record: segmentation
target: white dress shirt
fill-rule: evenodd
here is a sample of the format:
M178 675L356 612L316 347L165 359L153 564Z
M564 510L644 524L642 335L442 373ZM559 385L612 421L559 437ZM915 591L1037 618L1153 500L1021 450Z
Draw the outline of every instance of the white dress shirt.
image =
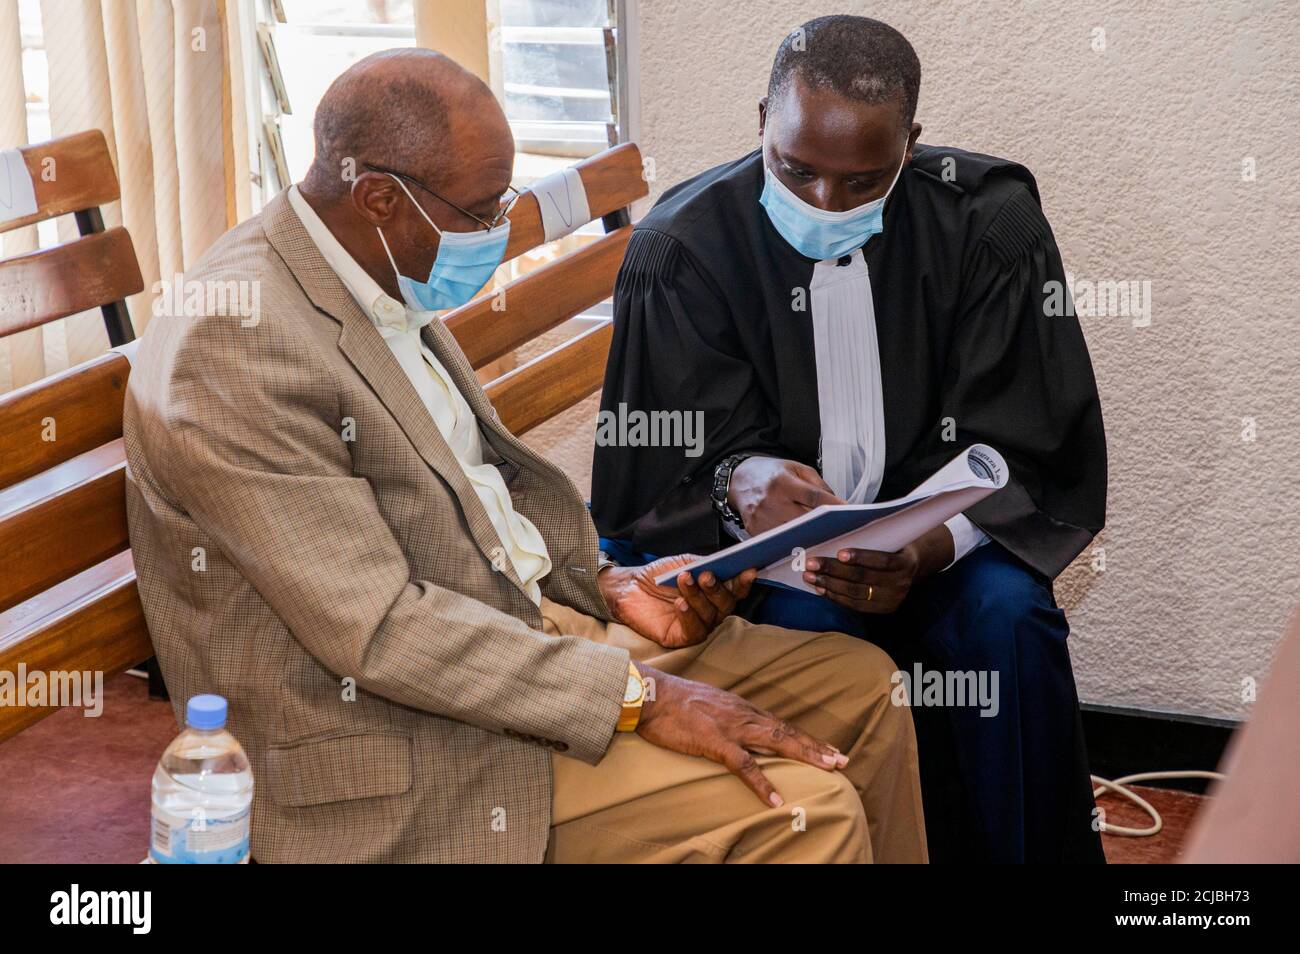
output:
M541 604L540 582L552 569L546 545L535 525L516 511L500 470L485 461L483 438L476 417L441 363L420 337L420 330L434 320L439 320L435 312L411 310L385 292L346 251L293 185L287 198L315 245L365 314L373 322L432 417L484 507L508 557L534 603Z
M885 432L882 382L874 303L867 266L861 250L855 250L843 266L835 259L816 263L810 289L822 444L822 475L835 494L852 504L874 502L882 481L885 462ZM990 539L962 513L945 522L955 543L953 563Z

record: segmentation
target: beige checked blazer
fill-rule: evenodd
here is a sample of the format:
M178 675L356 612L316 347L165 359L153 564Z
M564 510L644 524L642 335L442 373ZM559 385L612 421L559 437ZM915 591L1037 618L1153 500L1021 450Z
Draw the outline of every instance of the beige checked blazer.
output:
M584 639L543 635L541 616L506 558L486 512L431 417L378 332L323 260L282 193L259 215L223 236L186 277L186 292L258 282L259 314L154 316L132 365L125 412L130 534L147 623L179 719L191 695L215 691L230 700L230 728L250 755L255 778L251 852L259 861L541 861L550 821L552 750L595 763L611 741L627 676L627 652ZM537 524L555 567L540 585L549 599L605 620L610 614L596 586L597 535L572 481L504 430L452 336L435 320L423 337L463 392L499 461L518 511Z

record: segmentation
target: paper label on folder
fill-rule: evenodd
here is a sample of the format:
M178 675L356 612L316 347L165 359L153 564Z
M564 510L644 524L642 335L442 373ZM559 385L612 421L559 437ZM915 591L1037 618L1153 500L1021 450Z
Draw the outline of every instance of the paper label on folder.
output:
M33 182L21 152L17 149L0 150L0 224L27 217L36 213L38 208L35 195Z
M536 196L543 225L544 239L548 242L570 234L588 222L591 217L585 185L576 167L570 166L536 181L528 189Z

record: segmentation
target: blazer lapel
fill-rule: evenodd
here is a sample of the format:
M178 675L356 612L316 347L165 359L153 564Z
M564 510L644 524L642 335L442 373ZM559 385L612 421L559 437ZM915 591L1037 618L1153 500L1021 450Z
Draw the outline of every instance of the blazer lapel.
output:
M455 493L479 550L527 597L527 591L517 574L512 561L499 559L503 544L476 492L426 407L379 332L322 257L287 200L284 192L270 202L263 214L264 232L315 306L340 324L338 347L398 423L421 457ZM477 415L482 416L472 397L478 389L466 390L458 377L456 381Z

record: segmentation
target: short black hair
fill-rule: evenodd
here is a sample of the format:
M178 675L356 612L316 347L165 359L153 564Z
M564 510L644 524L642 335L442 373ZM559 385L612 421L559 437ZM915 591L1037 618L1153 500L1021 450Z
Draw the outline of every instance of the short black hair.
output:
M768 87L768 109L772 108L788 90L795 75L812 88L829 89L845 97L872 104L898 102L904 127L910 127L916 112L921 76L920 62L912 45L899 31L881 21L853 15L831 15L810 20L785 37L776 54Z

